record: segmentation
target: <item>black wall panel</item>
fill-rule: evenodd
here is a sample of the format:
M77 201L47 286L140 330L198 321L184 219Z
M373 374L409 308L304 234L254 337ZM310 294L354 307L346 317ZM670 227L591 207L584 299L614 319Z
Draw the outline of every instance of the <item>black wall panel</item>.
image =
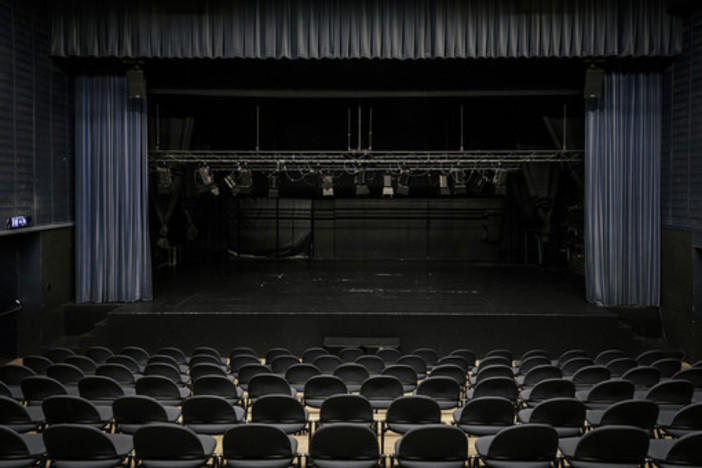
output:
M52 60L49 54L49 28L47 16L40 2L24 2L16 0L0 0L0 110L0 230L5 229L5 220L12 215L30 215L37 226L69 222L73 220L73 136L72 92L70 79Z

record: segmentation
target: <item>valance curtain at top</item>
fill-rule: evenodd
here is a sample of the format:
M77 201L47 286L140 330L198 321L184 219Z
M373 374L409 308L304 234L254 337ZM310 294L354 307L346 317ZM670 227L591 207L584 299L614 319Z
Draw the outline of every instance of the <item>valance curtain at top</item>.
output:
M658 306L660 294L660 201L661 77L658 73L609 74L605 77L603 97L590 102L586 111L585 204L586 275L587 299L591 302L605 306L633 305L642 306Z
M609 56L628 57L676 55L682 51L680 18L668 14L666 0L270 0L212 0L188 1L156 0L54 0L49 3L51 10L51 52L55 56L201 58L373 58L396 59L451 58L573 57Z
M147 124L145 100L129 99L126 78L117 76L77 77L76 87L76 302L126 302L151 299L152 295L150 250L149 246L147 168Z

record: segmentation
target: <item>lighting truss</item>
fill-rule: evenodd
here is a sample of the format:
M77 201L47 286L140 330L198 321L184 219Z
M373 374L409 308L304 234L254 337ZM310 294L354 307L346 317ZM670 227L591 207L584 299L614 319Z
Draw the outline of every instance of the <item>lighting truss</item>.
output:
M522 164L533 162L582 163L584 154L583 150L526 150L466 151L423 151L419 152L401 151L352 150L348 151L175 151L159 150L150 152L148 161L153 164L172 163L188 164L205 164L213 170L231 170L244 165L250 171L267 171L282 170L286 172L312 173L322 171L331 173L342 171L353 174L357 173L361 170L399 173L400 168L406 168L415 172L428 171L473 170L488 170L493 169L512 170L519 169Z

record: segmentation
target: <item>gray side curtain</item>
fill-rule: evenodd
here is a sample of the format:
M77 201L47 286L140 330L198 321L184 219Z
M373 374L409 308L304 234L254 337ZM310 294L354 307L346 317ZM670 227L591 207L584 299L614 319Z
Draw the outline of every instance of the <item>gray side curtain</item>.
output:
M93 76L76 78L76 302L127 302L152 299L151 268L147 209L148 199L147 176L147 114L144 100L129 98L126 78L122 76Z
M658 73L608 74L605 79L603 96L589 104L586 117L585 198L586 272L587 297L590 302L605 306L633 305L638 306L658 306L660 294L660 193L661 77Z
M666 56L678 54L682 50L680 20L667 12L668 2L661 0L570 0L357 0L202 0L197 2L164 0L143 1L131 0L53 0L51 4L51 51L56 56L208 58L383 58L388 59L631 56Z

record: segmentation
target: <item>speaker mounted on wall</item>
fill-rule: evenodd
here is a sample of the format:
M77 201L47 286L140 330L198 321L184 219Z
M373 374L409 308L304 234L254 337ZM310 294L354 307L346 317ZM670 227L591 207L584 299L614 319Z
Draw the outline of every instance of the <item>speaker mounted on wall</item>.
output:
M583 95L586 98L597 98L601 97L603 91L604 71L603 69L592 66L586 70L586 71Z
M143 70L137 67L125 71L127 80L129 99L142 99L146 98L146 88Z

